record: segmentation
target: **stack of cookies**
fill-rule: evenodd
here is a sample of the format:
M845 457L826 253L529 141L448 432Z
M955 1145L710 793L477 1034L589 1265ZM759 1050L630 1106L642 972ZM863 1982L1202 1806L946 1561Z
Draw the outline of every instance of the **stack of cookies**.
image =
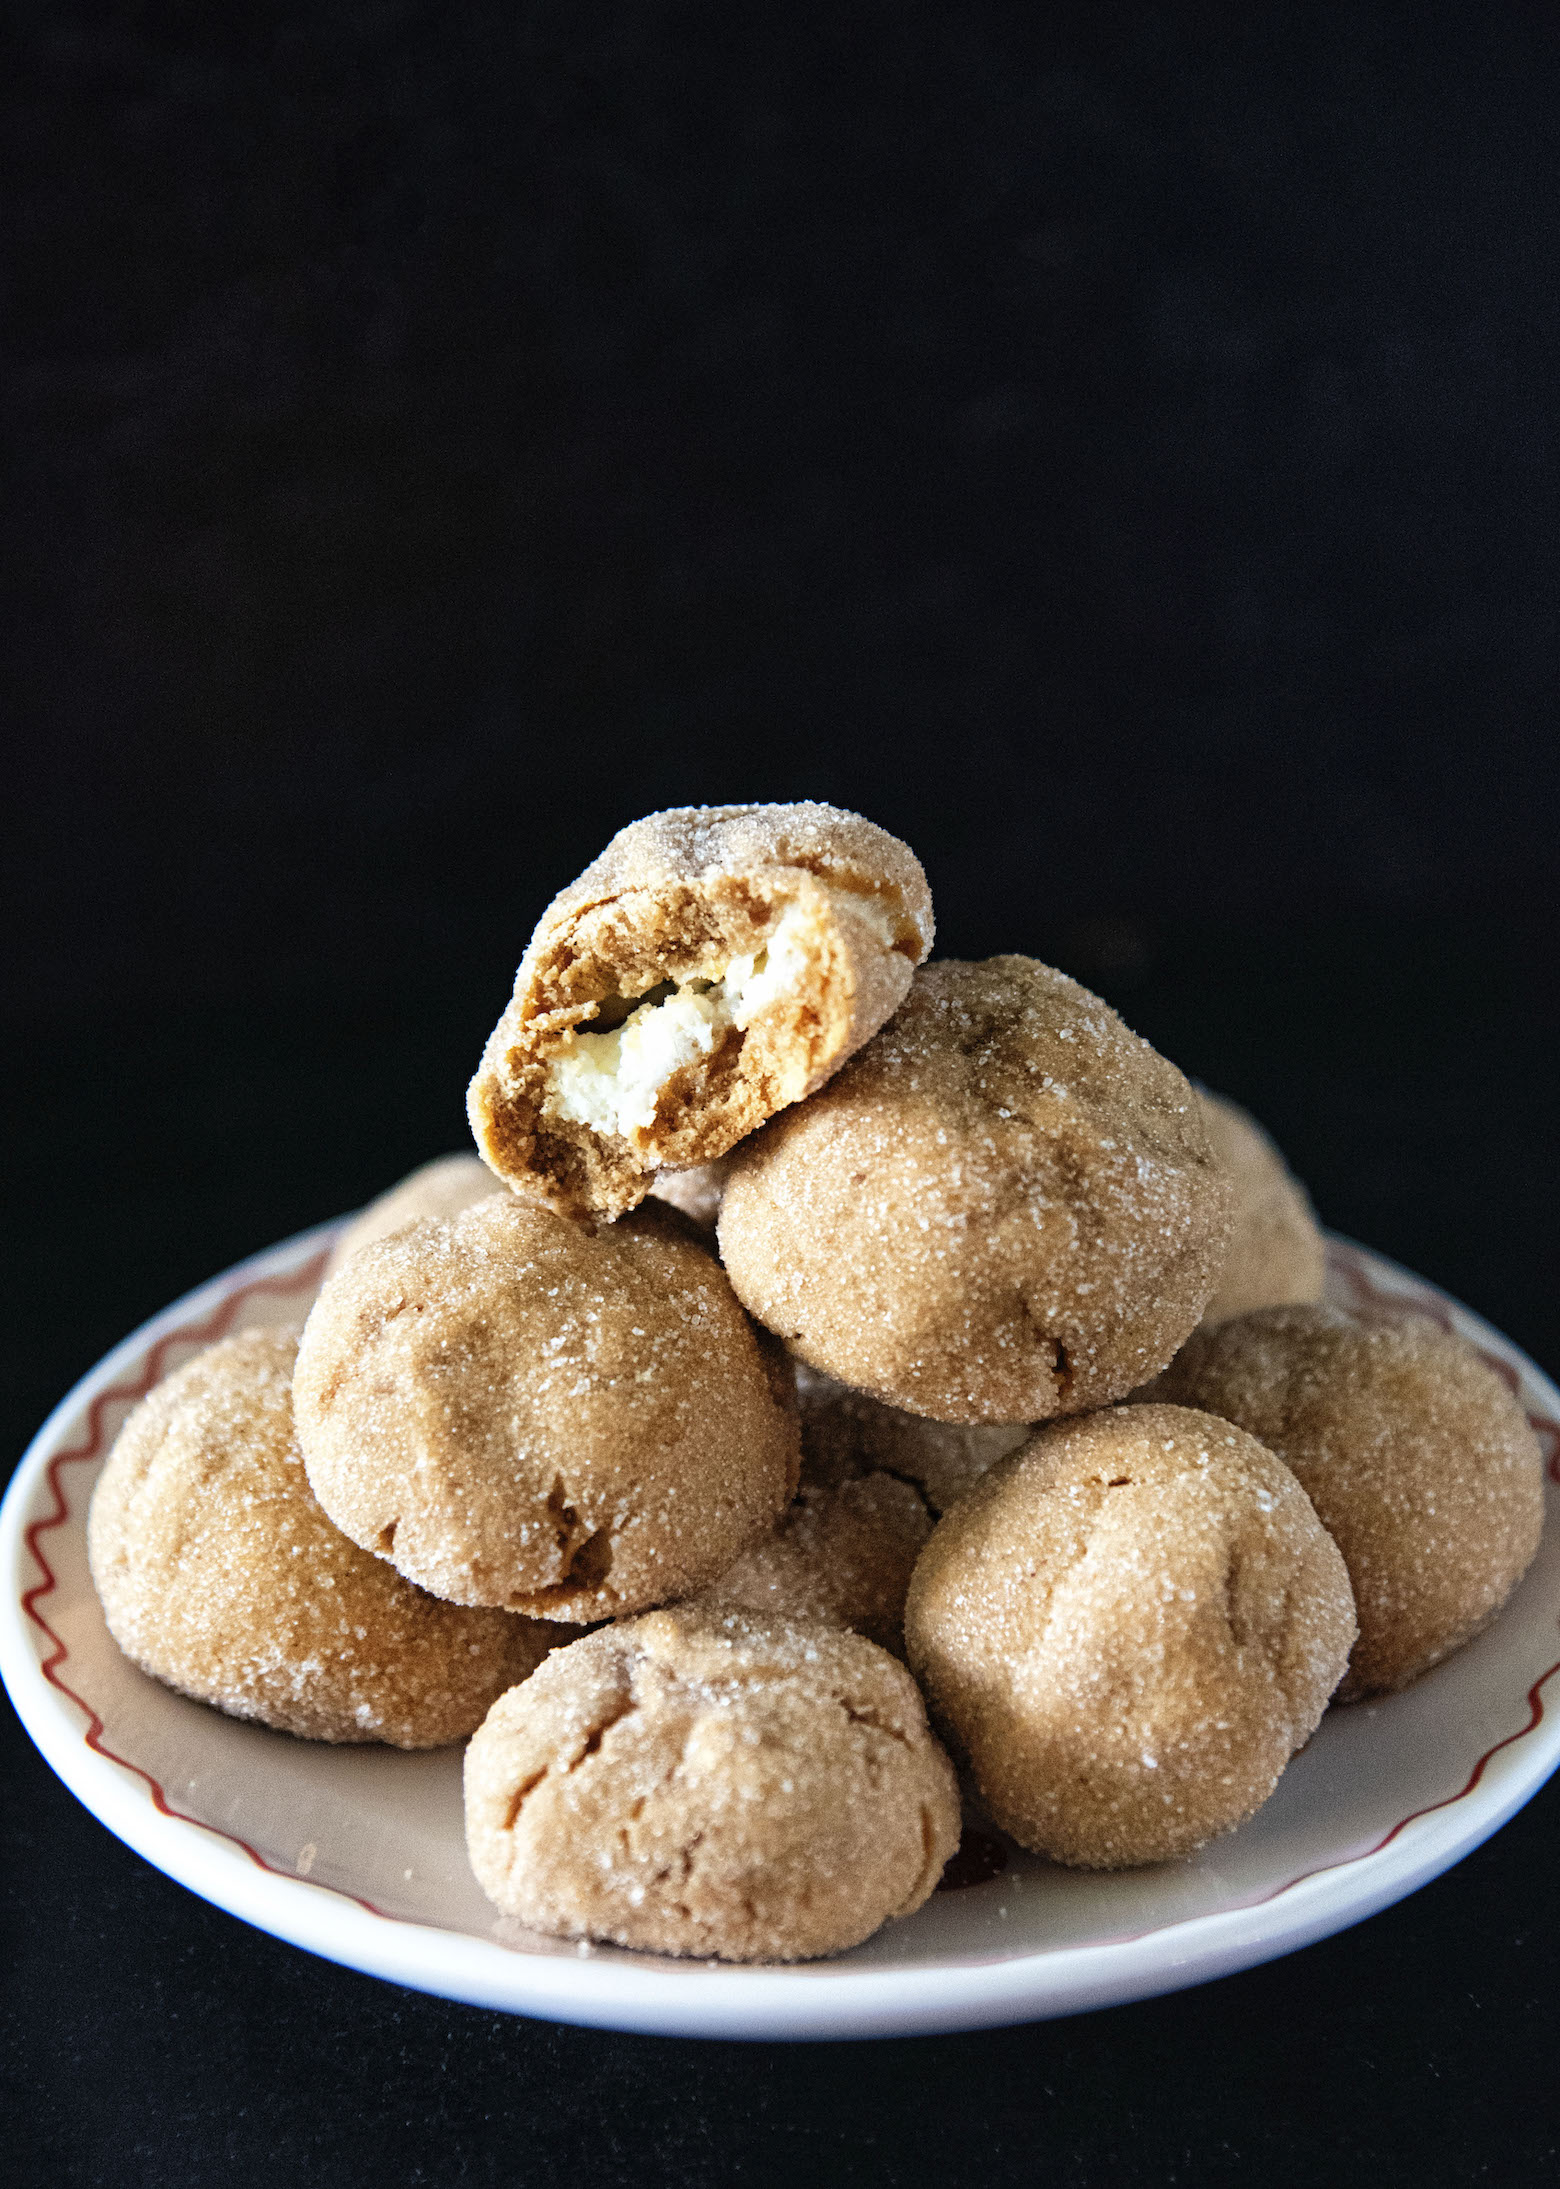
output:
M183 1692L303 1737L427 1746L466 1737L467 1842L479 1882L505 1913L544 1933L704 1957L783 1961L843 1950L928 1897L960 1835L960 1779L1020 1844L1064 1863L1110 1868L1180 1857L1255 1811L1331 1700L1404 1685L1493 1618L1535 1551L1543 1509L1537 1441L1508 1391L1471 1351L1427 1325L1364 1324L1321 1305L1322 1242L1304 1194L1253 1120L1193 1086L1088 990L1028 957L930 964L931 894L910 849L857 815L807 805L685 809L634 823L543 915L468 1093L478 1155L446 1158L403 1182L344 1232L301 1338L250 1333L211 1349L154 1392L128 1421L93 1499L89 1548L109 1627L129 1656Z

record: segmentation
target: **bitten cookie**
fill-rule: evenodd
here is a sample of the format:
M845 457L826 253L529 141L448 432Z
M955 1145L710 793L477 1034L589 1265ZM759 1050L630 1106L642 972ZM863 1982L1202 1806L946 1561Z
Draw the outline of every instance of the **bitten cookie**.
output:
M458 1603L501 1606L551 1619L591 1621L635 1611L697 1591L768 1530L796 1487L799 1443L793 1408L719 1267L669 1211L647 1211L595 1233L504 1193L445 1223L420 1223L359 1250L324 1287L306 1323L295 1384L299 1433L315 1493L339 1528L432 1592Z
M327 1278L362 1246L422 1219L446 1220L478 1202L508 1189L477 1156L453 1153L424 1164L368 1204L338 1236L326 1266Z
M491 1036L467 1098L473 1131L483 1156L511 1185L568 1213L616 1216L641 1201L655 1172L711 1162L775 1112L817 1089L895 1010L933 939L931 900L920 864L905 845L861 817L822 804L679 808L631 824L546 911L527 949L510 1003Z
M87 1529L91 1570L110 1632L127 1656L165 1684L232 1714L316 1740L423 1748L454 1742L473 1731L495 1698L527 1675L565 1634L501 1611L459 1609L425 1594L332 1527L310 1490L294 1432L290 1391L297 1340L292 1334L252 1331L215 1344L157 1387L128 1417L93 1493Z
M1531 1426L1512 1393L1468 1345L1420 1317L1394 1324L1360 1321L1324 1304L1264 1309L1193 1338L1156 1387L1156 1394L1226 1417L1261 1439L1291 1467L1344 1556L1354 1586L1360 1630L1339 1699L1403 1687L1473 1637L1499 1610L1532 1560L1543 1525L1543 1458Z
M1180 1857L1250 1816L1270 1794L1290 1755L1310 1736L1343 1672L1356 1627L1345 1565L1292 1474L1253 1438L1212 1416L1172 1406L1142 1404L1051 1425L988 1474L938 1527L915 1572L905 1614L909 1657L937 1720L966 1755L994 1819L1025 1846L1066 1864L1114 1869Z
M869 1046L808 1103L783 1113L737 1151L718 1220L721 1255L742 1302L806 1363L891 1405L948 1422L1030 1422L1111 1402L1143 1382L1169 1359L1203 1313L1228 1247L1231 1197L1188 1082L1101 1001L1062 974L1023 956L1002 956L978 964L944 961L919 972L905 1005Z
M1203 1119L1214 1154L1229 1175L1235 1193L1232 1238L1214 1294L1204 1312L1201 1327L1209 1328L1262 1306L1316 1301L1321 1297L1325 1276L1325 1244L1304 1188L1288 1169L1277 1146L1252 1116L1227 1098L1197 1088Z
M682 1955L741 1961L790 1961L830 1954L861 1943L890 1918L910 1914L928 1898L959 1837L959 1802L953 1770L930 1732L915 1683L893 1659L856 1635L678 1608L610 1627L554 1654L532 1679L498 1701L466 1752L467 1847L479 1884L498 1906L536 1931Z

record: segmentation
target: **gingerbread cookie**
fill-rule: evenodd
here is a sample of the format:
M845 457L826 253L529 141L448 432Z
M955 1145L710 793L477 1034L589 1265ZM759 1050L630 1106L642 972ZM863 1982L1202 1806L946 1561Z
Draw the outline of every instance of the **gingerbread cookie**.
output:
M508 1189L478 1157L466 1154L450 1154L424 1164L368 1204L338 1235L325 1268L327 1278L362 1246L425 1218L438 1220L453 1217L475 1203Z
M860 1633L896 1655L903 1655L903 1608L911 1574L936 1520L996 1460L1029 1439L1027 1426L955 1425L933 1422L892 1409L799 1365L796 1373L803 1450L799 1491L769 1538L749 1551L701 1597L703 1602L737 1606L765 1616L824 1622Z
M654 1174L711 1162L773 1114L818 1088L894 1011L932 940L931 898L919 863L905 845L861 817L817 804L672 809L631 824L545 912L518 971L513 998L492 1034L467 1098L472 1126L481 1154L509 1184L568 1213L616 1216L641 1201Z
M904 1667L857 1635L679 1607L609 1627L551 1656L538 1674L497 1703L466 1753L468 1851L479 1883L500 1908L534 1930L674 1954L742 1961L792 1961L843 1951L926 1901L959 1837L959 1802L953 1770L928 1728L921 1698Z
M914 1486L934 1521L939 1518L997 1461L1029 1440L1034 1424L942 1422L891 1407L797 1362L796 1381L801 1416L804 1475L829 1484L878 1470Z
M90 1566L111 1634L128 1657L165 1684L232 1714L316 1740L423 1748L461 1740L477 1726L493 1701L536 1666L561 1636L557 1629L495 1610L464 1610L434 1599L347 1539L325 1517L309 1487L294 1430L291 1397L296 1335L255 1330L215 1344L157 1387L128 1417L93 1493L88 1528Z
M1361 1321L1327 1305L1298 1305L1261 1310L1193 1338L1156 1387L1166 1397L1228 1418L1262 1440L1292 1468L1343 1554L1354 1586L1360 1630L1340 1699L1402 1687L1473 1637L1497 1613L1532 1560L1543 1524L1542 1456L1531 1425L1506 1384L1462 1340L1419 1317L1393 1323Z
M967 1757L993 1817L1024 1846L1067 1864L1110 1869L1177 1858L1244 1820L1268 1797L1290 1755L1310 1736L1343 1672L1356 1627L1345 1564L1291 1473L1252 1437L1209 1415L1167 1405L1139 1405L1050 1425L986 1476L938 1527L916 1570L905 1613L909 1657L938 1720Z
M699 1603L749 1611L757 1616L843 1628L860 1634L897 1656L903 1654L903 1606L913 1569L934 1523L916 1487L879 1470L865 1471L834 1481L820 1480L804 1458L801 1487L771 1536L750 1550L700 1596Z
M1304 1188L1288 1169L1277 1146L1252 1116L1230 1100L1202 1088L1196 1089L1210 1143L1235 1189L1232 1240L1214 1293L1204 1312L1201 1327L1209 1328L1262 1306L1316 1301L1321 1297L1325 1276L1325 1244Z
M299 1433L316 1495L339 1528L432 1592L458 1603L502 1606L544 1618L587 1621L625 1614L697 1591L767 1532L796 1487L798 1446L794 1412L721 1270L670 1211L647 1211L595 1233L507 1194L482 1201L446 1223L423 1222L359 1250L324 1287L304 1329L296 1385Z
M907 1411L951 1422L1024 1422L1091 1408L1122 1396L1164 1365L1201 1316L1227 1252L1231 1189L1212 1155L1194 1094L1180 1073L1078 983L1030 958L1002 956L975 965L946 960L920 971L904 1006L874 1041L808 1102L781 1114L737 1151L718 1220L721 1255L742 1302L807 1364Z

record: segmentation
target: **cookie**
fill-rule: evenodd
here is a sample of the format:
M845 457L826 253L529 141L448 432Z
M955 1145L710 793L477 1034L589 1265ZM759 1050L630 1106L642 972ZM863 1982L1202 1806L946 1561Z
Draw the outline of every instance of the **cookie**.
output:
M1423 1318L1367 1323L1323 1304L1264 1309L1193 1338L1156 1387L1165 1397L1229 1418L1263 1441L1291 1467L1344 1556L1353 1584L1360 1630L1339 1700L1402 1687L1471 1639L1495 1616L1532 1560L1543 1524L1543 1464L1537 1439L1515 1396L1469 1345Z
M1277 1146L1252 1116L1229 1099L1200 1088L1196 1090L1213 1152L1228 1174L1234 1190L1233 1233L1222 1271L1200 1325L1206 1329L1262 1306L1316 1301L1321 1297L1325 1276L1325 1244L1305 1189L1288 1169Z
M745 1609L758 1615L836 1625L862 1634L895 1655L903 1655L903 1608L911 1574L937 1518L996 1460L1029 1439L1028 1426L954 1425L933 1422L890 1408L800 1366L797 1372L802 1448L800 1488L770 1537L746 1553L700 1600Z
M492 1035L467 1097L473 1132L483 1157L509 1184L568 1213L616 1216L640 1202L656 1172L712 1162L776 1111L816 1090L894 1011L932 940L931 898L919 863L905 845L859 816L812 803L674 809L631 824L544 913L518 970L513 997Z
M978 963L940 962L917 973L909 998L888 1026L820 1092L776 1118L737 1151L720 1211L719 1249L742 1303L810 1366L906 1411L950 1422L1031 1422L1108 1403L1142 1383L1170 1358L1202 1314L1228 1250L1231 1189L1212 1155L1194 1094L1180 1073L1078 983L1032 959L1008 955Z
M1207 1413L1143 1404L1050 1425L990 1471L940 1524L915 1571L905 1613L909 1657L938 1722L966 1757L993 1818L1025 1847L1066 1864L1110 1870L1180 1857L1250 1816L1270 1794L1290 1755L1310 1736L1344 1670L1356 1627L1345 1565L1292 1474L1254 1438Z
M815 1467L808 1453L804 1420L802 1471L798 1491L771 1535L748 1551L697 1599L700 1604L727 1607L782 1621L822 1624L857 1632L897 1656L903 1653L902 1613L911 1574L934 1523L924 1498L914 1484L863 1464L839 1470Z
M1033 1424L944 1423L890 1406L797 1363L796 1376L801 1419L804 1475L828 1484L878 1470L914 1486L933 1520L940 1518L994 1463L1030 1439Z
M596 1233L505 1193L444 1222L422 1222L359 1250L323 1288L305 1327L296 1380L297 1422L313 1488L344 1533L438 1596L570 1621L615 1617L696 1592L768 1531L796 1487L799 1443L793 1409L719 1267L671 1211L647 1211Z
M505 1912L533 1930L671 1954L738 1961L792 1961L840 1952L926 1901L959 1837L959 1802L953 1770L928 1728L921 1698L904 1667L858 1636L679 1607L608 1627L553 1655L536 1675L497 1703L468 1748L465 1773L468 1852L481 1888Z
M487 1166L471 1154L450 1154L424 1164L368 1204L337 1236L324 1272L330 1276L358 1248L424 1218L439 1219L453 1217L476 1202L507 1190Z
M93 1493L88 1522L88 1558L109 1630L125 1654L159 1681L223 1711L315 1740L425 1749L471 1734L497 1697L527 1675L561 1636L555 1629L501 1611L457 1609L422 1592L334 1528L311 1493L294 1431L291 1395L296 1335L253 1330L211 1346L157 1387L128 1417Z

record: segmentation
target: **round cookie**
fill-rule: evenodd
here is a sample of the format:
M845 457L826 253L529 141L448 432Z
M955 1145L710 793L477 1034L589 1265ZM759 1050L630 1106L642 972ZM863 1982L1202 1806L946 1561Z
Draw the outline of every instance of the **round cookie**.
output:
M933 1520L940 1518L997 1461L1030 1439L1033 1423L949 1423L895 1409L797 1362L796 1377L801 1419L804 1476L827 1484L878 1470L915 1486Z
M1142 1404L1049 1426L987 1474L938 1527L916 1570L905 1612L909 1657L936 1717L966 1755L993 1818L1024 1846L1069 1865L1114 1869L1180 1857L1250 1816L1270 1794L1291 1754L1310 1736L1343 1672L1356 1627L1345 1566L1292 1474L1253 1438L1217 1418L1178 1407Z
M436 1594L458 1603L501 1606L550 1619L588 1621L632 1612L697 1591L767 1532L795 1489L799 1452L794 1410L720 1269L671 1211L646 1211L596 1233L508 1194L482 1201L446 1223L420 1223L361 1249L324 1287L306 1323L295 1380L298 1427L312 1485L327 1513L351 1538Z
M167 1685L229 1713L315 1740L424 1749L468 1736L498 1696L528 1674L560 1637L557 1629L499 1611L462 1610L427 1595L333 1528L310 1491L294 1431L290 1391L297 1335L254 1330L214 1344L161 1384L129 1415L94 1490L87 1524L90 1566L109 1630L126 1656Z
M895 1655L903 1655L903 1608L909 1581L935 1520L995 1461L1029 1439L1026 1425L953 1425L934 1422L893 1409L797 1364L802 1460L799 1491L769 1538L749 1551L699 1599L768 1617L841 1626L862 1634Z
M467 1847L479 1884L498 1906L533 1930L673 1954L741 1961L795 1961L845 1950L926 1901L959 1837L959 1801L953 1770L928 1728L921 1698L905 1669L860 1636L680 1607L609 1627L553 1654L535 1677L498 1701L466 1752Z
M744 1610L766 1618L836 1627L859 1633L896 1656L903 1654L902 1609L913 1569L934 1523L916 1487L881 1471L866 1471L834 1481L820 1480L804 1458L800 1488L772 1535L750 1550L700 1596L699 1603Z
M1028 957L1002 956L979 963L941 962L920 971L904 1006L877 1038L806 1104L781 1114L737 1152L719 1216L720 1251L739 1298L807 1364L912 1413L952 1422L1030 1422L1106 1404L1141 1384L1169 1359L1202 1314L1228 1247L1230 1187L1212 1156L1193 1092L1180 1073L1079 984Z
M468 1154L450 1154L425 1163L367 1205L337 1236L324 1272L328 1278L360 1247L422 1219L446 1220L481 1200L505 1191L505 1186L479 1158Z
M1317 1301L1322 1296L1325 1276L1325 1244L1305 1189L1287 1167L1275 1143L1252 1116L1235 1103L1200 1086L1196 1090L1211 1147L1230 1177L1234 1191L1233 1235L1219 1280L1199 1327L1208 1328L1263 1306Z
M1536 1437L1515 1397L1469 1345L1423 1318L1366 1323L1325 1304L1264 1309L1193 1338L1156 1387L1156 1393L1228 1418L1258 1437L1291 1467L1344 1556L1353 1584L1360 1630L1339 1700L1402 1687L1473 1637L1497 1613L1534 1557L1543 1523L1543 1463Z
M932 941L931 899L920 864L905 845L861 817L823 804L675 808L631 824L544 913L518 971L512 999L490 1038L467 1099L480 1152L509 1184L568 1213L615 1216L640 1202L654 1173L712 1162L773 1113L818 1088L895 1010Z

